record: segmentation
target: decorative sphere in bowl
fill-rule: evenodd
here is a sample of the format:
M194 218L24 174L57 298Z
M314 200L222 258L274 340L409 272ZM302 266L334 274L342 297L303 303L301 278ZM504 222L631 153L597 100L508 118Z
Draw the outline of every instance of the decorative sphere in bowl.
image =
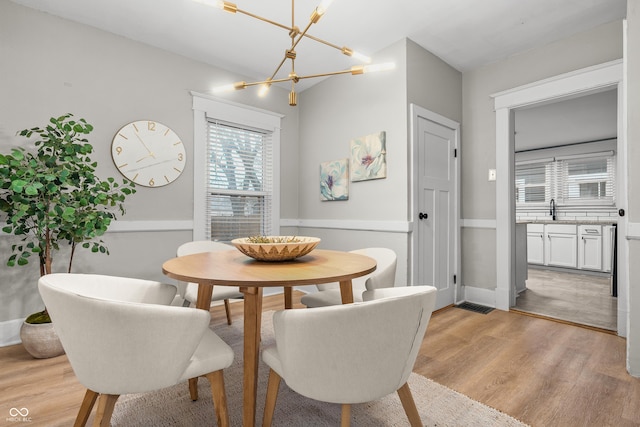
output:
M230 242L241 252L250 257L260 261L288 261L305 255L312 251L321 242L321 238L300 236L255 236L257 237L237 238Z

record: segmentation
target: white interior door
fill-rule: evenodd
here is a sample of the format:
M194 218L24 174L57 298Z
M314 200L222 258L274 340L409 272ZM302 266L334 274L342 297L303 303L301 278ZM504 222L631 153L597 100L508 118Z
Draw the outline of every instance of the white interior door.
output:
M417 126L417 212L414 212L418 239L416 260L417 264L418 284L431 285L438 289L436 309L453 304L455 296L455 285L454 280L456 261L456 223L455 218L457 197L456 192L456 161L455 154L457 137L456 130L427 118L419 116L414 126Z

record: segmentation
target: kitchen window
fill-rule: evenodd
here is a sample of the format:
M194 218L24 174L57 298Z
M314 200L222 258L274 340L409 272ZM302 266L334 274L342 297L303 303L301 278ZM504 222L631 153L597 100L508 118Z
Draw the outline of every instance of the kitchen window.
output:
M567 204L579 204L600 203L615 204L615 155L588 155L578 157L567 158L558 160L561 186L559 190L558 199Z
M544 203L550 200L551 188L551 183L549 179L551 175L549 169L553 164L548 161L538 161L529 163L520 163L516 168L516 183L515 187L516 193L516 203Z
M239 237L279 234L279 144L281 115L251 107L194 94L194 240L209 240L226 242Z
M516 202L519 206L548 205L553 198L557 204L570 205L615 205L615 166L616 158L614 152L605 152L579 155L565 156L516 163L515 178Z

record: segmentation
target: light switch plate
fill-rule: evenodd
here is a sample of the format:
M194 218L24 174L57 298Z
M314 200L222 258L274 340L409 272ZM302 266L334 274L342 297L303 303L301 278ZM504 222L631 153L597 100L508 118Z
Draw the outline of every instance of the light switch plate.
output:
M489 169L488 178L489 181L496 181L496 169Z

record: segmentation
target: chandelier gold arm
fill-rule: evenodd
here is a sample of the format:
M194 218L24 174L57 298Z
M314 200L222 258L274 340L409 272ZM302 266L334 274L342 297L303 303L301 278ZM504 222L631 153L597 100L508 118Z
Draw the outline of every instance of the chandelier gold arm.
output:
M242 81L227 85L213 90L216 92L224 90L239 90L251 86L263 85L259 93L262 97L273 83L291 81L291 90L289 96L289 104L293 106L297 105L297 95L295 91L295 85L299 80L345 74L359 75L371 71L379 71L393 68L394 64L364 65L354 66L347 70L298 76L295 71L296 47L304 36L315 41L338 50L345 55L360 59L364 62L370 62L370 58L357 53L345 46L341 47L322 39L308 34L310 27L318 22L324 15L328 6L333 0L323 0L319 6L314 9L305 28L302 32L295 24L295 16L294 12L295 0L291 0L291 26L284 25L277 22L238 8L236 4L223 0L193 0L198 2L210 5L214 4L223 10L230 13L240 13L281 28L287 30L291 39L291 47L285 51L284 56L271 76L267 80L249 83ZM287 59L291 60L291 71L286 78L274 79L282 68Z

